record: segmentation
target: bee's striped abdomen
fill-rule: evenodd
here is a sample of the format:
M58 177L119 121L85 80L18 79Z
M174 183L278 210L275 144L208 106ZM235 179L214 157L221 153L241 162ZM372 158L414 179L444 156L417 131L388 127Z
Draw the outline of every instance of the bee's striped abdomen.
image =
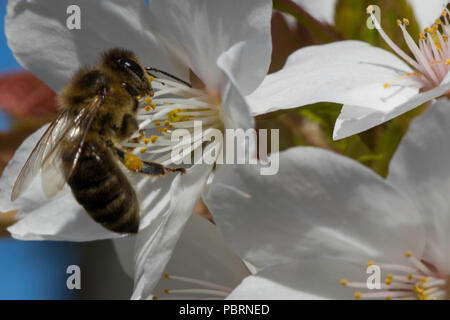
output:
M139 205L137 197L133 188L123 172L121 171L112 155L106 147L100 148L98 144L92 141L86 141L78 163L71 176L67 181L71 188L75 198L85 209L93 219L111 231L122 233L137 233L139 225ZM63 154L63 162L66 166L70 166L72 162L66 160ZM72 159L70 156L66 159Z

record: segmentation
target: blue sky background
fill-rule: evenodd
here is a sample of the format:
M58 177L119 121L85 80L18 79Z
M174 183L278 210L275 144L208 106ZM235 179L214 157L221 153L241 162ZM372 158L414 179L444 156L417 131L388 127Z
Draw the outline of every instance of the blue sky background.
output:
M77 297L77 291L69 291L66 287L66 269L68 265L80 263L80 255L79 246L75 243L56 242L20 241L8 238L0 238L0 299L65 299ZM4 30L4 17L6 13L6 0L0 0L0 74L9 71L22 69L15 60L7 45ZM8 126L8 118L0 111L0 130L6 130Z

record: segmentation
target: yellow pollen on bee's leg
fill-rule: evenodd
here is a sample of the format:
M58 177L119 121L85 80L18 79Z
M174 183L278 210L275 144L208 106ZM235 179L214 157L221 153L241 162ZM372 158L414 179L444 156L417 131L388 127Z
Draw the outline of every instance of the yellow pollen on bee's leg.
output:
M131 171L136 172L142 170L143 166L143 164L139 157L132 153L125 153L124 158L124 165Z

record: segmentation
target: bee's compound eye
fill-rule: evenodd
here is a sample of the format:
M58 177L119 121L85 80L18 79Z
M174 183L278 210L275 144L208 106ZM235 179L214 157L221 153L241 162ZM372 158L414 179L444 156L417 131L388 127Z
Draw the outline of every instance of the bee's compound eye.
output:
M120 58L117 60L117 64L123 69L124 69L128 70L132 72L137 76L142 79L144 75L144 73L141 67L134 61L130 59L124 58Z

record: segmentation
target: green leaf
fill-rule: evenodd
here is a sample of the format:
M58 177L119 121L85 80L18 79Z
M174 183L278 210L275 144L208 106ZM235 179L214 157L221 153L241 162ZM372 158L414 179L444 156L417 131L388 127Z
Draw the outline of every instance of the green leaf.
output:
M397 19L407 18L409 20L408 31L414 39L418 39L420 29L415 17L413 9L406 0L338 0L336 7L335 22L336 30L340 32L345 38L365 41L379 47L390 50L389 46L387 45L379 34L376 29L372 29L368 28L366 22L370 17L366 12L366 8L370 5L376 5L380 7L380 23L383 29L398 46L408 52L410 52L403 38L401 30L397 24Z

